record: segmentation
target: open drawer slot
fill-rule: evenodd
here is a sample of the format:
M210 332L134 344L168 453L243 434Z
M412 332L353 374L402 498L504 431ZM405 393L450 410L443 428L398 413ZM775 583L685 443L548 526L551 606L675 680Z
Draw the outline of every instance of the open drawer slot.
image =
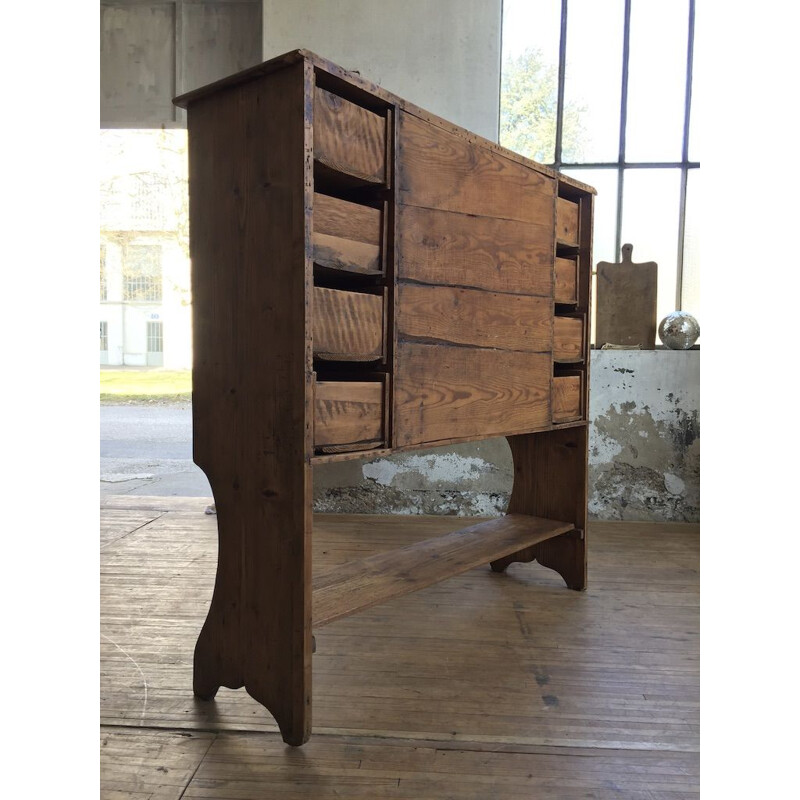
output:
M313 122L314 158L323 167L350 177L349 185L385 185L387 181L386 156L387 128L387 118L371 111L317 86L314 97L314 117Z
M579 242L579 204L575 202L558 197L556 207L556 235L557 243L569 246L577 246Z
M386 382L384 378L379 380L343 381L316 380L314 392L314 450L319 453L335 453L374 449L386 445Z
M385 318L386 292L382 289L377 293L360 292L314 287L313 294L313 358L326 361L371 362L385 360Z
M555 316L553 322L553 361L561 363L581 362L584 357L584 317Z
M584 375L581 371L557 375L553 378L552 406L552 423L557 424L571 422L583 419L583 381Z
M385 272L383 253L385 209L347 201L328 195L315 193L313 219L313 260L315 265L321 268L351 275L382 276Z
M555 257L555 270L554 301L558 304L576 304L578 301L577 291L578 283L578 261L576 257L570 258Z

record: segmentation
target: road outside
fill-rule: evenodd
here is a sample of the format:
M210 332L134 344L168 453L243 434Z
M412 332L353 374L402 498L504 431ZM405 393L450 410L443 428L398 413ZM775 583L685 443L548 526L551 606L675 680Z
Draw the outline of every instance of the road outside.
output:
M115 494L211 497L211 490L205 475L192 461L192 422L190 403L155 404L103 404L100 409L100 496Z

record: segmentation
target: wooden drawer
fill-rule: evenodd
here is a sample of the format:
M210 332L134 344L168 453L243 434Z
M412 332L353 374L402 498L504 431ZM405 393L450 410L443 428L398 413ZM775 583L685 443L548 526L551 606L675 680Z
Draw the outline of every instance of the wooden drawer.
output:
M315 87L313 131L315 160L329 168L353 177L366 184L384 184L386 180L386 118L361 107L323 89Z
M385 215L381 209L350 202L315 192L313 218L313 259L315 264L326 269L355 274L381 276L385 270L382 255L383 228Z
M375 361L383 359L385 351L385 298L383 293L375 294L314 287L313 294L313 353L315 358L332 361Z
M552 423L563 423L582 419L582 386L583 374L556 376L553 380L552 403Z
M583 317L565 317L555 316L553 322L553 360L563 363L583 361L584 329Z
M343 452L380 447L385 443L385 387L382 381L316 381L314 395L314 447L316 451L326 453Z
M555 260L555 272L554 299L556 303L569 304L574 304L578 302L577 294L578 278L578 264L577 259L571 258L557 258Z
M558 243L564 244L572 246L577 246L579 242L579 204L559 197L557 198L556 213L556 238Z

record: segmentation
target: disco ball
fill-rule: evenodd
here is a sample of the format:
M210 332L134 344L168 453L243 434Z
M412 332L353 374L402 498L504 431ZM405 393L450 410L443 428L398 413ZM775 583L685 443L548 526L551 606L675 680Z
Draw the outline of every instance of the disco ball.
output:
M700 329L699 324L693 316L683 311L676 311L667 315L660 323L658 329L659 338L666 347L675 350L685 350L691 348L700 336Z

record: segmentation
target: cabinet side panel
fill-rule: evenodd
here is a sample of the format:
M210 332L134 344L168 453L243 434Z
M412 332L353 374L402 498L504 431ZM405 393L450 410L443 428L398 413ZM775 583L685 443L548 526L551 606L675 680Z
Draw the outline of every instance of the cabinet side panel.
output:
M220 542L220 570L224 561L233 574L218 575L215 602L221 581L238 587L238 636L245 687L276 716L285 737L296 742L307 737L310 726L310 469L311 417L309 404L311 356L306 307L311 270L307 219L311 201L311 123L306 102L311 82L306 64L300 62L262 78L203 98L189 107L191 241L194 325L193 413L195 461L208 475L217 505ZM230 636L230 619L209 635Z

